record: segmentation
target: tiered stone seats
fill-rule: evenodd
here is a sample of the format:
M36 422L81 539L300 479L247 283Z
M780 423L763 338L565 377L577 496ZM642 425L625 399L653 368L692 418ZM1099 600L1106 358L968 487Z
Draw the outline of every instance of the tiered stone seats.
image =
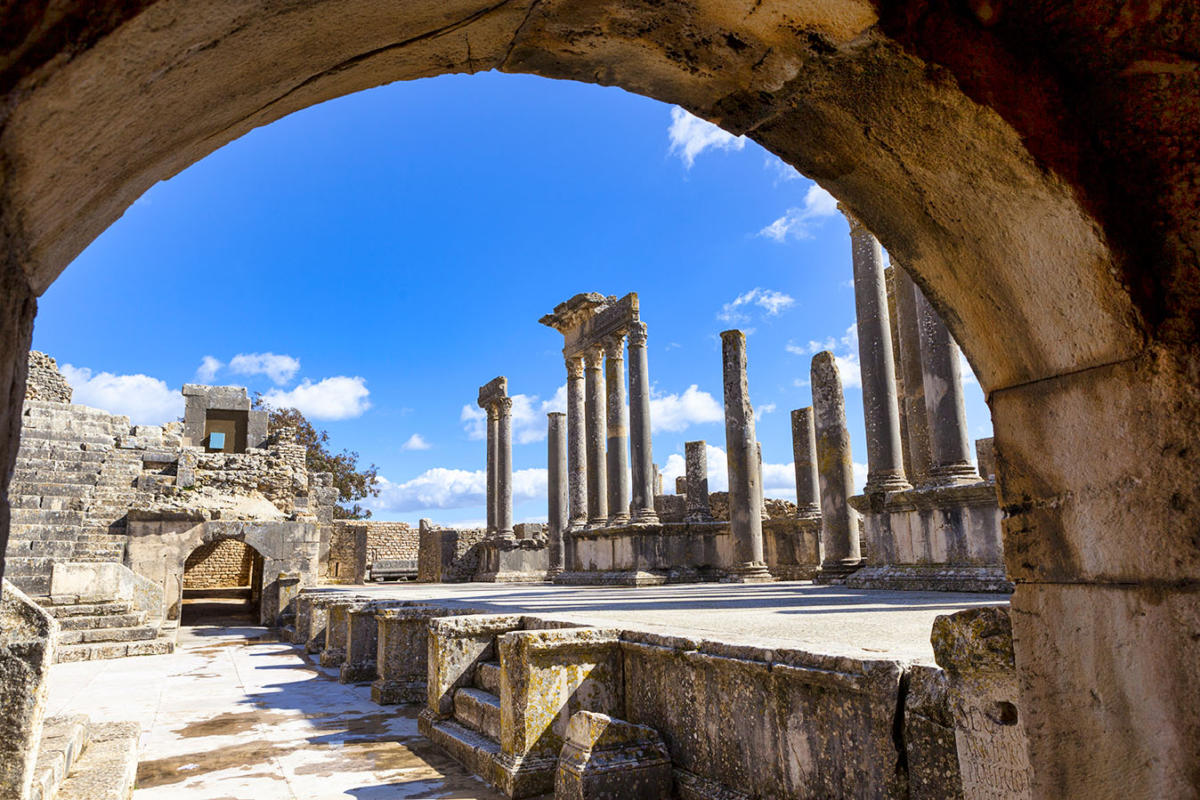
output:
M46 719L44 725L30 800L127 800L132 795L136 774L140 727L133 722L90 723L85 715L73 715Z
M158 621L151 621L147 612L136 608L128 601L113 601L89 603L75 602L74 598L37 598L38 602L58 621L60 628L55 659L57 663L171 653L175 647L171 634L161 631Z

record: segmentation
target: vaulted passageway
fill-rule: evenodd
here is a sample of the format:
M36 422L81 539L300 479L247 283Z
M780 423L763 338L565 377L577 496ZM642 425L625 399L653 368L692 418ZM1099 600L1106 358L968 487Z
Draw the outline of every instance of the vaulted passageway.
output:
M373 0L193 3L141 0L134 2L22 4L0 14L4 50L0 58L0 289L8 301L0 325L0 483L7 487L15 455L26 358L37 295L144 190L254 127L323 100L390 81L492 69L614 85L686 108L736 133L745 133L828 189L874 232L896 261L911 269L969 356L993 410L1009 572L1018 584L1013 604L1018 663L1038 792L1043 797L1102 795L1123 784L1160 796L1194 796L1200 755L1200 619L1196 433L1200 428L1200 358L1197 353L1200 148L1200 14L1184 0L1144 7L1092 0L1050 13L1044 6L819 0L801 3L539 0L384 3ZM8 535L6 503L0 511L0 548Z

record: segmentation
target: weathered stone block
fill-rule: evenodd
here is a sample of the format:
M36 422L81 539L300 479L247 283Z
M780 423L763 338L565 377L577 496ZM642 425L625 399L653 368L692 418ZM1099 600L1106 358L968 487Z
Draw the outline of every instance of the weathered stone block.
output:
M49 614L5 579L0 585L0 800L25 800L31 788L39 750L46 699L48 671L53 663L58 625Z
M571 717L566 738L560 753L555 780L555 800L616 800L620 798L635 798L639 800L665 800L671 796L672 776L670 757L661 738L653 728L621 721L607 715L580 710Z
M417 605L407 606L386 606L376 608L377 636L376 668L378 676L371 686L372 701L382 705L425 702L428 688L429 621L439 617L469 614L471 610Z

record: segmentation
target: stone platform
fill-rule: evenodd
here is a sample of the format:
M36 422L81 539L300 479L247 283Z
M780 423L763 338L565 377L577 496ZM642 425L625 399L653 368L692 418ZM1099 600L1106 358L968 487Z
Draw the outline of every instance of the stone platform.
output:
M861 590L838 586L819 586L800 581L763 584L676 584L661 586L570 586L535 584L500 586L481 584L424 584L348 586L336 589L380 599L429 601L491 613L545 614L580 624L703 638L733 644L775 648L800 648L825 655L888 659L911 663L934 663L929 634L935 617L965 609L1006 603L1008 598L994 594Z

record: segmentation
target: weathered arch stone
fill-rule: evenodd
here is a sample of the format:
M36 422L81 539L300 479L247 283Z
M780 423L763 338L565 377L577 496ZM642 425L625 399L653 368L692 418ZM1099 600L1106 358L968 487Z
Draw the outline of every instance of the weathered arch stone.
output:
M1200 311L1200 17L1189 0L1139 5L1087 0L1049 10L1044 4L860 0L636 2L627 0L413 0L400 6L383 0L212 0L70 0L18 3L0 14L0 295L0 486L7 487L15 454L35 296L143 191L252 128L328 98L395 80L494 69L614 85L684 107L760 143L828 188L910 270L968 355L993 408L1009 571L1019 584L1013 600L1014 640L1037 796L1102 796L1119 783L1158 796L1196 796L1193 765L1200 760L1200 660L1197 655L1200 508L1193 479L1200 469L1200 356L1196 342ZM7 503L0 504L0 546L7 538Z

